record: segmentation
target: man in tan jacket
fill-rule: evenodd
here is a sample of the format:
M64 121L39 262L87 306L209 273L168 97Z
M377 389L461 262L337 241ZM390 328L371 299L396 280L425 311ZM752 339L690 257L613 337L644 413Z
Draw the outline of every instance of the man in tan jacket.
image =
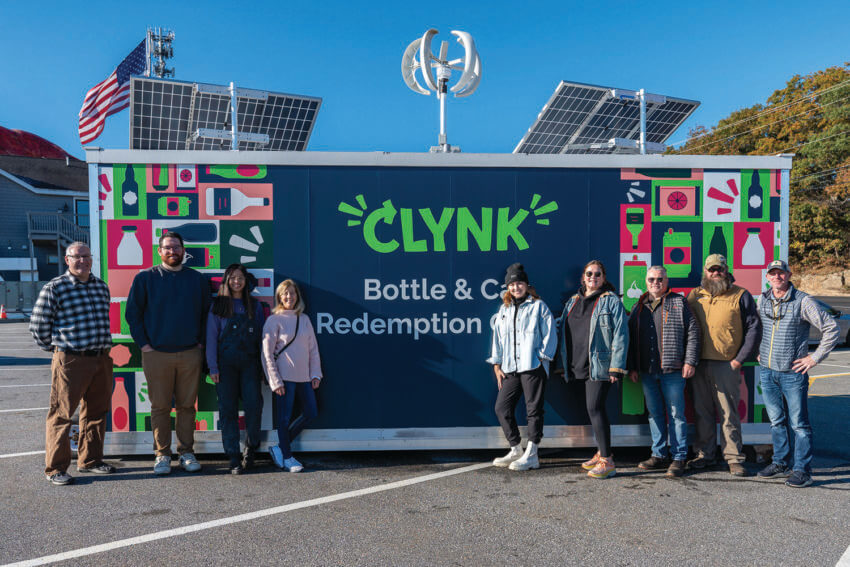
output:
M745 459L742 449L741 423L738 410L743 363L755 358L761 335L761 323L753 297L748 291L734 284L724 256L712 253L706 260L701 286L692 290L687 299L690 307L700 325L702 342L701 358L692 381L694 406L696 417L696 436L692 445L697 456L688 463L691 469L702 469L715 464L717 447L716 412L720 417L723 458L727 461L731 475L742 477L749 474L743 464Z

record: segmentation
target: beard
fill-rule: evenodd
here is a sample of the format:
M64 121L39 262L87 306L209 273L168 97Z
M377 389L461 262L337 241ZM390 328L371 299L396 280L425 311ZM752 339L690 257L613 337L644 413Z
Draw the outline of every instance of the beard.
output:
M175 257L170 255L163 258L163 262L169 266L176 267L180 266L183 262L184 258L184 254L180 254L179 256Z
M722 279L713 279L708 275L704 273L701 283L702 287L711 295L714 296L719 295L730 289L731 285L731 279L728 274Z

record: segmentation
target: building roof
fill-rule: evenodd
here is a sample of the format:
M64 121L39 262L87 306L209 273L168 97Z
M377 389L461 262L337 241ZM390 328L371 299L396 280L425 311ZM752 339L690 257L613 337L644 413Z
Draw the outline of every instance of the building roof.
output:
M5 155L27 157L61 159L70 158L71 160L78 161L59 146L39 136L25 131L8 129L0 126L0 155Z

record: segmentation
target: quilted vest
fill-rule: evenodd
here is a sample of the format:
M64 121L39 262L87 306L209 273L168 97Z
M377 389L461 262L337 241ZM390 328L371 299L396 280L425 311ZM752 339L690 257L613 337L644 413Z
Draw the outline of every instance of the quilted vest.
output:
M759 300L759 313L764 327L760 349L760 365L777 371L790 372L793 361L808 354L808 340L810 324L801 317L803 299L807 294L798 290L792 286L783 298L774 304L772 290L767 290Z

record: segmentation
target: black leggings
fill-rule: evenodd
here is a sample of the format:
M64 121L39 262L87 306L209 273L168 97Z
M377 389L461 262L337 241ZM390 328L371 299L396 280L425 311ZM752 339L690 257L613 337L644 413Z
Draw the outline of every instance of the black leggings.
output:
M585 381L586 391L586 408L590 419L600 455L606 458L611 456L611 443L610 422L605 408L607 396L611 386L611 382L588 379Z

